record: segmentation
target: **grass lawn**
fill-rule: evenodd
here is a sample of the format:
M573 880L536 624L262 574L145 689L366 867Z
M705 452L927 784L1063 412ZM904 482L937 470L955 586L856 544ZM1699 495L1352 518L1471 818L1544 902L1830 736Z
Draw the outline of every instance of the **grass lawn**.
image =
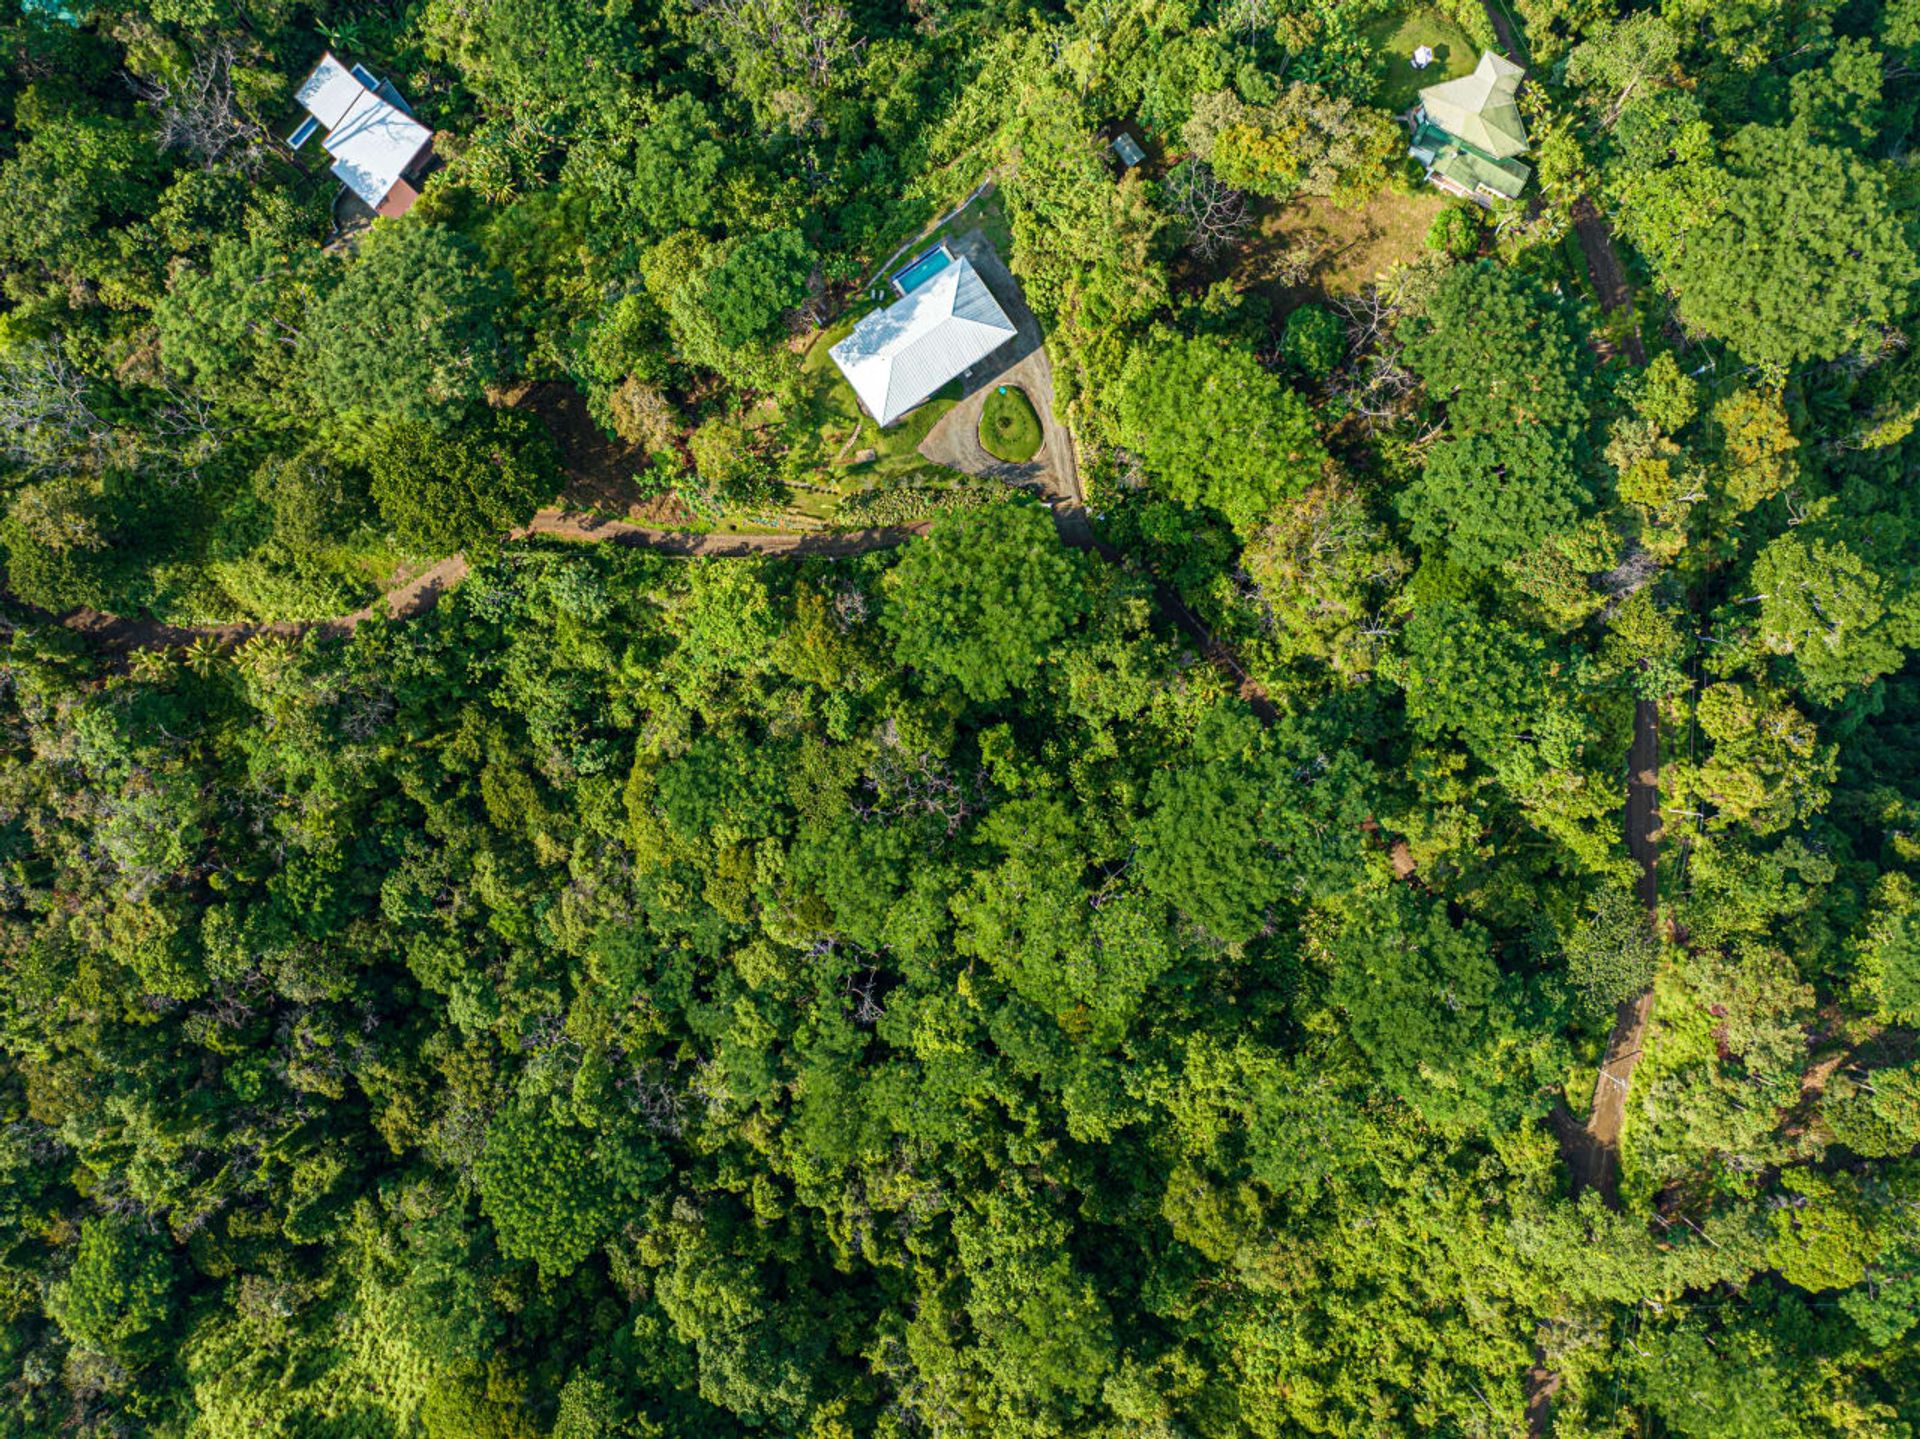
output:
M997 458L1010 463L1024 463L1032 459L1041 447L1044 435L1040 419L1025 392L1016 386L999 386L984 399L978 435L982 447Z
M894 425L882 429L862 411L854 393L833 362L829 350L852 330L865 310L841 318L815 337L801 364L805 385L791 416L769 415L769 423L787 426L787 442L808 451L806 481L793 487L786 508L824 523L833 523L841 500L886 485L935 481L954 475L918 454L918 447L936 423L958 402L961 392L958 382L949 384Z
M807 353L802 367L808 386L806 403L820 419L819 433L825 449L823 472L813 482L831 488L850 488L835 483L840 472L848 467L864 478L922 469L929 464L916 450L936 422L958 401L961 392L957 383L946 386L895 425L882 429L861 410L856 396L835 365L828 351L853 329L861 314L844 317L817 336ZM873 460L857 464L854 456L869 450L876 452Z
M1363 27L1361 34L1376 52L1375 69L1377 84L1374 104L1397 115L1413 107L1419 90L1471 72L1478 63L1480 47L1458 23L1437 10L1424 8L1389 12ZM1420 44L1433 48L1436 60L1424 70L1416 71L1411 64L1411 55Z
M1358 209L1344 209L1321 197L1305 197L1280 206L1263 206L1257 216L1258 233L1250 238L1235 267L1235 282L1240 288L1263 287L1273 302L1276 322L1302 303L1357 293L1394 264L1420 254L1435 217L1448 203L1447 197L1429 186L1409 193L1386 188ZM1305 249L1314 253L1316 259L1303 282L1283 285L1275 273L1283 255Z

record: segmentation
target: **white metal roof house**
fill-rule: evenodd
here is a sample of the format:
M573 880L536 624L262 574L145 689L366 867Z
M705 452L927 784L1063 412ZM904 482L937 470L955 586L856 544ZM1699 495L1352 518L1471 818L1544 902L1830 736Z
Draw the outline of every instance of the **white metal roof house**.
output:
M412 182L431 158L433 133L414 119L398 90L357 64L348 68L329 51L323 56L295 96L309 115L287 140L296 152L319 128L328 130L322 147L333 159L332 172L375 213L389 217L404 214L419 196Z
M866 409L883 426L894 423L940 388L1015 337L1016 329L966 257L951 257L949 262L918 281L897 303L868 315L829 352ZM936 252L930 252L902 274L922 269Z

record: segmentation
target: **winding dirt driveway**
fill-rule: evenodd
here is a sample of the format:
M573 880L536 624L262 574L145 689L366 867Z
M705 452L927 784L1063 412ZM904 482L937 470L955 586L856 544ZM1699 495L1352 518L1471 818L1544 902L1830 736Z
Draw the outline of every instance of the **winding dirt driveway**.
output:
M938 464L975 476L1034 489L1054 505L1078 505L1082 498L1072 439L1065 426L1055 417L1053 379L1040 324L1024 301L1019 286L980 228L949 242L952 249L969 260L1017 330L1014 338L962 378L965 391L961 400L936 423L919 446L919 453ZM986 396L1002 384L1024 390L1042 423L1043 443L1033 459L1024 463L1005 462L988 453L979 442L978 432Z

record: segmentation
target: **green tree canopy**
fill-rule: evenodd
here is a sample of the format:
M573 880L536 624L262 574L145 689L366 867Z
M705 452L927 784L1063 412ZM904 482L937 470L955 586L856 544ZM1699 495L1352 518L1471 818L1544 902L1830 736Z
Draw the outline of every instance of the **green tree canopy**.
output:
M442 555L496 541L507 531L526 522L540 505L553 497L560 484L560 472L554 444L536 417L520 412L490 410L452 436L426 424L404 423L385 430L372 462L372 494L382 514L408 547L419 554Z
M1132 349L1113 392L1114 422L1120 442L1139 454L1151 478L1184 505L1207 505L1222 512L1244 534L1259 526L1281 500L1296 495L1320 475L1325 459L1305 402L1245 351L1210 340L1160 337Z
M168 1343L167 1327L172 1311L172 1264L164 1244L153 1236L123 1222L90 1218L82 1222L72 1270L55 1296L54 1312L63 1330L74 1342L128 1362L139 1363L161 1351Z
M1678 294L1680 315L1691 327L1726 342L1751 362L1786 367L1873 348L1884 331L1903 322L1913 308L1920 263L1884 181L1854 153L1812 141L1794 130L1748 126L1726 148L1724 195L1706 222L1688 234L1662 273Z
M1076 559L1061 548L1050 513L1032 504L1006 503L941 519L923 540L909 546L887 580L883 620L895 640L895 655L901 662L954 681L973 699L993 701L1030 682L1041 663L1086 605Z
M717 320L722 339L729 345L741 345L769 337L783 313L804 299L815 256L798 230L783 230L750 237L729 250L724 259L708 273L706 302Z
M331 412L350 422L403 421L416 424L442 422L478 403L488 385L505 373L510 349L498 323L510 297L506 277L487 266L476 246L462 234L439 226L408 224L376 232L318 308L304 336L313 392Z
M592 1136L557 1122L544 1105L523 1102L496 1117L475 1170L482 1209L493 1224L502 1253L511 1260L536 1262L544 1272L563 1278L599 1246L615 1223L611 1186L595 1159Z
M1451 561L1469 569L1487 569L1536 549L1547 537L1578 522L1592 498L1582 471L1588 409L1579 353L1557 305L1535 283L1507 270L1476 264L1450 270L1416 324L1406 355L1433 399L1446 405L1449 432L1428 454L1423 471L1397 500L1422 548L1441 548Z

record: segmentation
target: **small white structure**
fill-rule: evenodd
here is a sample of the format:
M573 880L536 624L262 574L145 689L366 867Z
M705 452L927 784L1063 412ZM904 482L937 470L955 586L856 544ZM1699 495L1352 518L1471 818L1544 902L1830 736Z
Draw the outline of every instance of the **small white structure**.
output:
M1112 147L1121 164L1123 169L1130 169L1140 164L1145 158L1145 152L1131 134L1123 130L1118 133L1111 142Z
M322 146L333 159L332 171L361 201L381 216L403 215L419 196L412 183L431 157L433 133L414 119L396 89L357 64L349 68L328 51L300 87L296 98L310 115L287 140L296 152L319 128L328 130Z
M1435 57L1433 49L1426 45L1420 45L1414 50L1411 63L1416 70L1423 70L1432 63Z
M940 388L1012 339L1017 331L970 262L961 256L912 289L899 302L866 316L845 339L832 347L829 353L864 406L882 427L894 423Z

